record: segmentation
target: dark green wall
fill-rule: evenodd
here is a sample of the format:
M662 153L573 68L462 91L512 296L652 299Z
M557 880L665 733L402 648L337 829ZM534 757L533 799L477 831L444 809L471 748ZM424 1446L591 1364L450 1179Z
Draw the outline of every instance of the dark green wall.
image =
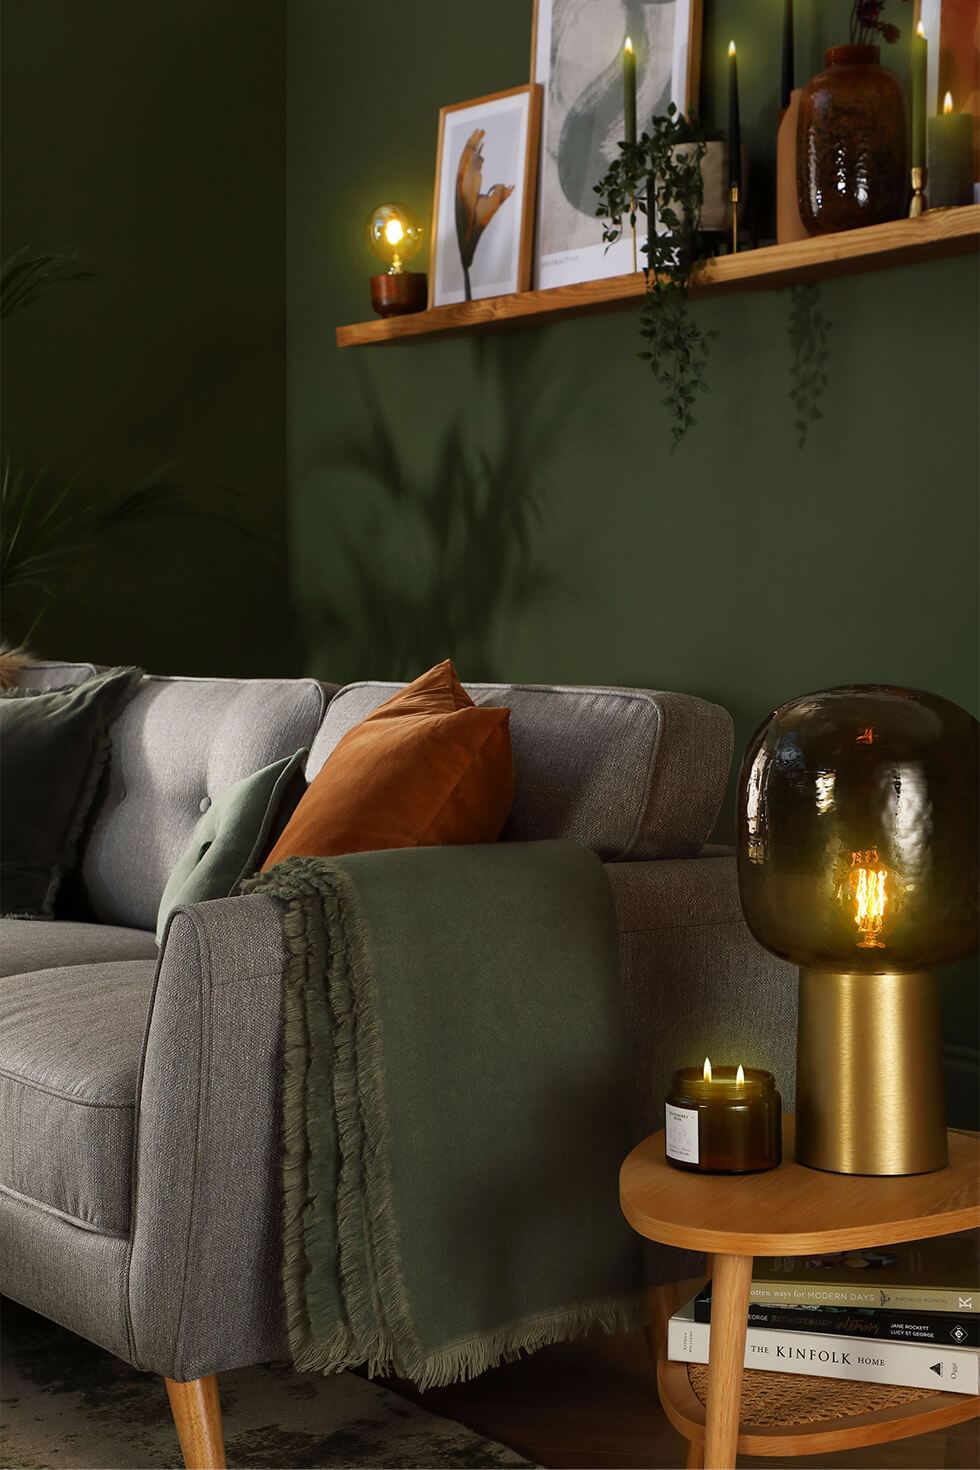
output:
M334 325L369 317L370 258L361 236L371 206L393 196L429 213L439 106L514 85L527 79L531 0L500 0L487 12L441 0L416 10L385 0L365 8L292 0L289 6L288 169L289 479L292 577L310 669L333 679L412 673L451 650L465 672L518 679L633 684L690 691L725 704L735 715L739 748L771 708L802 691L850 681L889 681L934 690L978 712L977 521L978 284L975 259L965 258L838 280L821 288L832 326L825 416L799 450L789 403L788 292L765 291L699 303L698 319L718 332L699 426L674 454L655 386L636 357L633 318L620 312L502 336L338 353ZM729 34L738 38L743 106L757 196L767 187L777 97L781 0L752 5L708 0L705 56L723 58ZM800 6L798 71L816 71L822 48L845 35L847 5ZM975 1047L975 969L950 991L950 1041ZM720 67L705 65L705 112L719 115ZM378 454L379 427L392 436L386 457ZM490 456L490 480L481 480L481 453ZM885 59L904 70L900 47Z
M278 0L143 0L2 0L3 252L77 246L94 281L59 288L5 325L2 388L4 452L61 476L125 487L162 464L187 487L233 486L265 528L266 551L203 520L147 522L113 539L80 566L33 643L41 653L188 672L265 672L288 666L285 560L268 555L283 544L285 431L284 267L285 13Z

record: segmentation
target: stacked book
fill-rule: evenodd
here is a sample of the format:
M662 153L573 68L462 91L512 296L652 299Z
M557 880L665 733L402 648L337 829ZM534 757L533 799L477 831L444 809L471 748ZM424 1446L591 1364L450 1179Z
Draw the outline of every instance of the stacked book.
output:
M751 1282L745 1367L971 1394L980 1390L980 1234L972 1232L874 1249L798 1258L756 1258ZM711 1313L711 1282L669 1322L668 1358L707 1364Z

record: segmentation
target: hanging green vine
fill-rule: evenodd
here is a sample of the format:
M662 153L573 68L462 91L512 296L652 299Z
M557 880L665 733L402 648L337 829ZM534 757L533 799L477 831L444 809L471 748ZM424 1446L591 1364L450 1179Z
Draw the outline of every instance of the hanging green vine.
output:
M665 115L652 118L652 132L644 132L635 144L620 142L620 152L594 190L598 197L596 214L603 222L603 240L608 246L622 238L624 227L635 228L639 216L656 221L644 247L647 290L642 310L640 332L645 344L639 356L647 362L657 381L668 390L662 400L670 415L672 440L677 446L695 422L694 407L699 394L707 390L706 372L710 340L716 335L700 328L691 313L688 296L691 276L700 259L700 228L703 199L702 163L709 135L696 117L686 117L670 104Z

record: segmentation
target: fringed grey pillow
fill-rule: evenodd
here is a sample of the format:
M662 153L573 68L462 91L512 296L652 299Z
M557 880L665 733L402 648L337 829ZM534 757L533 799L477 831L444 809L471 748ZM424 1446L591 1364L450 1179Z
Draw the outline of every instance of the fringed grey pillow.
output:
M19 689L0 695L0 911L5 916L51 918L60 883L74 864L78 843L110 752L110 725L138 686L143 673L135 668L108 671L73 687L39 692Z

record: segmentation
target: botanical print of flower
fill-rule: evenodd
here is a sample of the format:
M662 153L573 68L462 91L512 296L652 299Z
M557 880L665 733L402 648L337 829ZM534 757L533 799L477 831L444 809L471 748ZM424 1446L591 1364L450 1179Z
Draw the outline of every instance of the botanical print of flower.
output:
M470 135L461 153L456 179L455 204L457 237L464 282L465 300L472 300L470 276L469 272L478 243L491 220L513 192L514 185L494 184L486 195L480 192L482 179L484 129L478 127Z

